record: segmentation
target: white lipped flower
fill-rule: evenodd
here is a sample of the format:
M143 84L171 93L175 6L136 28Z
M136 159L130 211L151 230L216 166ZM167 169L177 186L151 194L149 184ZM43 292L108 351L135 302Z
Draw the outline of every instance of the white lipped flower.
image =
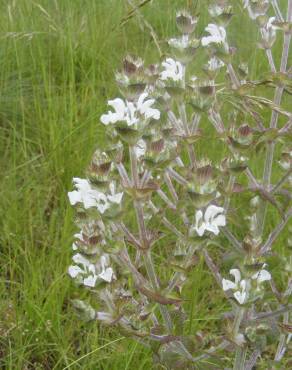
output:
M123 192L116 193L116 186L114 182L113 181L109 184L109 188L110 192L107 196L108 201L115 204L120 204L122 200L123 196Z
M210 34L210 36L206 36L201 39L202 46L207 46L212 43L221 44L225 44L226 38L226 32L224 27L216 25L217 24L208 24L208 26L204 30Z
M108 105L114 108L115 112L108 111L108 113L101 116L101 121L104 125L108 125L110 123L115 123L119 121L123 121L125 118L126 106L125 102L121 99L120 98L116 98L116 99L108 101Z
M152 106L155 102L155 100L153 99L144 100L148 97L148 93L146 92L144 93L142 93L139 98L137 104L137 111L142 115L144 115L145 119L151 119L158 120L160 117L160 112L158 109L152 108Z
M151 107L156 101L153 99L147 99L149 93L145 92L139 96L137 103L127 101L123 101L122 99L118 98L108 101L108 105L114 108L115 112L109 111L107 113L102 115L100 119L104 125L113 124L119 122L126 122L128 126L131 126L137 124L141 115L143 119L153 119L158 120L160 117L160 111Z
M68 193L69 200L71 205L75 205L78 203L82 203L85 209L95 207L102 214L110 207L112 203L116 204L120 204L123 196L123 192L116 193L115 188L115 183L111 182L109 186L109 194L104 193L99 191L92 188L88 180L84 179L77 178L73 178L74 187L78 189Z
M110 261L109 260L109 256L105 254L100 257L99 263L93 264L89 260L79 253L78 253L73 256L72 260L76 265L69 266L68 271L70 277L74 279L77 278L86 286L91 287L95 287L97 281L99 280L104 281L110 283L115 277L113 269L109 265Z
M267 264L263 264L262 269L256 273L251 277L254 280L256 280L257 284L260 284L265 281L269 281L271 280L271 276L270 272L265 269L266 266L267 268Z
M163 80L171 79L174 81L182 81L183 77L183 66L179 61L175 61L175 60L171 58L167 58L163 63L162 61L162 67L163 65L164 69L160 74L160 79Z
M239 269L230 269L230 274L234 276L234 281L233 281L226 279L222 279L222 287L224 291L232 290L234 292L233 294L234 298L238 301L239 304L243 304L247 301L248 297L248 290L249 284L247 280L243 279L241 279L241 273Z
M105 194L96 190L92 188L88 180L84 179L77 178L73 178L74 187L78 189L68 193L69 200L71 205L74 205L78 203L82 203L85 209L92 208L90 207L95 207L101 212L99 213L104 213L109 206L107 198Z
M102 255L100 259L101 272L98 275L98 277L105 281L109 283L115 278L113 269L110 267L109 263L110 263L108 255Z
M197 233L199 236L203 236L205 232L205 231L209 231L217 235L219 234L219 227L225 226L226 224L226 218L224 214L224 208L215 206L216 205L212 205L208 206L203 216L203 210L199 210L196 212L195 219L195 225L193 228Z

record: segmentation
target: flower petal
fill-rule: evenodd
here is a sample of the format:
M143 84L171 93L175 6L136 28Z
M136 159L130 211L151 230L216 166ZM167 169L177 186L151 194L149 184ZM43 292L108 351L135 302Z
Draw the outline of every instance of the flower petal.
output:
M83 280L84 285L90 287L94 287L96 283L97 277L97 275L89 275L88 277Z
M241 273L239 269L231 269L230 272L231 275L233 275L235 279L235 283L238 284L240 282L241 278Z
M119 193L117 193L113 195L109 195L108 198L109 201L116 204L120 204L122 200L123 196L123 192Z
M235 299L241 304L244 304L245 301L247 296L247 293L245 292L236 291L234 294Z
M269 272L266 270L262 270L258 272L252 276L252 279L256 279L258 283L262 283L262 282L271 280L271 276L270 272Z
M206 210L205 213L204 218L205 222L210 222L219 214L224 212L224 208L216 206L217 205L209 205Z
M206 223L206 230L207 230L215 234L216 235L218 235L220 231L216 224Z
M114 274L113 269L110 267L107 268L99 274L98 273L98 277L105 281L109 283L113 280Z
M222 279L222 286L224 291L231 290L232 290L236 289L237 285L233 282L229 280L225 279Z
M81 203L82 201L81 194L77 191L71 191L73 192L68 192L68 196L70 204L73 205L78 204L76 203Z
M222 227L226 226L226 219L225 215L219 215L216 217L215 218L213 222L214 225L214 223L218 226L222 226Z
M80 267L75 265L70 265L72 266L69 266L68 270L68 274L69 274L71 278L75 278L80 274L84 273L84 272Z
M72 258L72 259L76 264L80 264L84 266L85 267L89 267L91 264L89 260L79 253L75 254Z

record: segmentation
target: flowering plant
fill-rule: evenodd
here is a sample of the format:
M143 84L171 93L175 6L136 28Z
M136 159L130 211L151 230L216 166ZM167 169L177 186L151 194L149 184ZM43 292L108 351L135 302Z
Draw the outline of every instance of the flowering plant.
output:
M86 320L98 320L105 324L117 326L122 333L153 349L154 360L167 368L201 368L211 355L214 368L221 368L233 360L235 369L252 369L259 360L264 368L273 362L275 369L283 361L291 338L290 296L292 291L290 241L283 233L282 250L273 248L291 217L292 158L291 143L292 114L281 106L282 94L291 94L291 74L287 69L292 26L292 0L288 0L287 17L285 21L277 1L259 0L243 1L243 6L259 29L260 40L258 46L266 55L271 71L268 78L252 79L245 64L235 65L235 49L229 45L227 27L233 15L232 7L225 1L216 0L208 8L213 21L207 25L201 39L195 36L198 18L185 10L178 13L176 20L181 35L168 41L171 54L160 63L146 67L141 59L127 56L116 78L123 99L119 97L107 102L111 109L100 117L108 138L105 148L95 152L85 179L73 178L75 189L69 193L70 203L76 207L76 222L81 231L75 235L73 263L67 271L78 285L84 285L94 298L91 303L78 300L72 302ZM188 333L185 328L192 315L184 289L191 283L191 273L196 267L198 256L202 256L218 284L217 291L229 303L231 310L221 315L227 324L216 333ZM212 133L215 144L224 146L215 161L207 157L206 132ZM279 39L280 30L283 34L283 50L279 71L273 58L272 47ZM199 52L207 58L198 77L193 74L193 65ZM254 171L255 155L258 167L263 162L263 178L257 178ZM274 102L265 95L268 88L275 89ZM272 168L282 172L276 182L272 181ZM281 268L281 284L277 283L277 263ZM271 4L276 16L267 16ZM270 123L266 122L266 111L271 111ZM231 280L222 277L228 275L228 268Z

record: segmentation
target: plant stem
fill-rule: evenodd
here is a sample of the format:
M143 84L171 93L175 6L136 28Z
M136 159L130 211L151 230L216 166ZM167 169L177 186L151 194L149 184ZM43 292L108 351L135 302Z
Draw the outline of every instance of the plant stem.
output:
M282 15L281 11L279 7L278 1L276 0L271 0L272 5L276 15L278 21L279 21L283 22L284 20L283 16Z
M149 247L149 243L148 239L146 226L145 223L144 214L141 202L139 201L135 201L134 204L139 231L140 239L140 244L142 245L142 249L146 249Z
M288 222L289 220L292 216L292 208L290 208L286 213L282 220L275 228L270 234L267 240L261 249L261 253L264 254L268 252L271 248L272 244L274 243L276 239L279 235Z
M167 185L173 199L176 204L179 199L178 196L172 182L168 172L166 171L164 175L164 177L166 184Z
M130 146L129 148L130 158L131 167L132 179L133 182L135 187L139 187L139 176L138 171L137 158L134 146Z
M140 200L135 200L134 204L139 231L140 240L140 244L144 252L144 262L148 277L153 288L153 289L158 290L159 288L159 281L155 271L151 256L151 252L149 248L149 243L147 229L145 223L145 219L144 215L143 206ZM132 145L129 149L130 154L131 168L132 178L136 186L139 184L139 180L137 158L136 153ZM172 328L171 318L168 311L166 307L162 305L159 305L160 310L168 331L171 332Z
M122 180L123 185L127 186L125 187L129 187L131 186L131 182L128 175L126 170L123 164L121 163L117 163L116 166L120 175L120 176Z
M242 252L243 252L243 248L242 245L237 239L230 231L227 227L223 227L222 230L222 231L225 236L237 251Z
M276 68L272 54L271 49L267 49L266 52L266 53L270 67L272 72L275 73L276 73Z
M248 361L245 367L245 370L252 370L254 367L256 363L258 358L260 357L261 353L261 351L259 350L255 350L251 355L251 356Z
M148 276L152 286L155 290L159 290L159 282L156 274L151 256L151 253L148 249L144 254L144 262ZM166 307L160 304L159 307L162 316L166 325L168 331L171 332L173 327L169 313Z
M274 185L274 186L271 190L272 195L274 193L288 180L292 173L292 169L290 169L278 182L278 183Z
M191 128L189 126L187 117L186 106L184 102L179 102L178 105L178 109L181 121L182 121L186 137L190 135L190 130ZM187 147L188 155L192 168L196 168L197 164L196 163L196 158L194 150L192 144L187 144ZM183 66L183 73L182 86L185 90L185 84L186 66Z
M234 363L233 370L244 370L245 368L245 363L247 352L247 347L245 346L238 346L237 351L236 349L235 359ZM234 321L233 328L233 333L235 338L238 335L240 327L243 317L245 313L245 308L241 307L238 307Z
M160 188L158 191L157 189L157 193L161 199L165 202L168 207L173 210L176 210L176 206L167 196Z
M188 181L183 178L183 177L170 167L167 170L170 176L174 179L180 184L184 186L188 185Z

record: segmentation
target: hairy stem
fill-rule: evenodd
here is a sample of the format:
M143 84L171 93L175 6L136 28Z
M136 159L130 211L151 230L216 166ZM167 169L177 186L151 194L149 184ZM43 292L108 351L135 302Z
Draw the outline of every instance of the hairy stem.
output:
M292 216L292 208L290 208L284 216L283 219L275 228L270 234L267 240L261 249L261 253L264 254L268 252L271 248L273 244L277 238Z
M278 0L271 0L272 5L275 12L275 14L277 18L277 20L283 22L284 20L284 19L281 12L278 2Z
M266 53L270 67L272 72L274 73L276 72L276 68L273 57L271 50L272 49L268 49L267 48Z
M235 354L235 359L234 363L233 370L244 370L245 366L245 362L247 353L247 349L246 346L238 346L238 347ZM238 307L234 321L233 326L233 332L235 338L239 333L240 326L245 313L245 308L241 307Z
M144 212L142 202L139 200L135 200L134 204L138 226L140 239L140 243L144 252L144 262L148 277L152 286L155 290L159 290L159 281L155 271L151 256L151 252L149 248L149 242L147 230L145 222ZM133 147L130 147L130 156L132 177L135 184L137 187L139 184L139 180L137 158L136 153ZM170 333L172 329L172 325L170 316L166 307L162 305L159 305L160 312L164 320L166 327Z
M152 286L155 290L159 290L159 282L156 274L151 256L151 253L148 249L144 254L144 262L148 276ZM166 307L162 305L158 305L162 316L166 325L168 331L171 332L173 327L169 313Z

